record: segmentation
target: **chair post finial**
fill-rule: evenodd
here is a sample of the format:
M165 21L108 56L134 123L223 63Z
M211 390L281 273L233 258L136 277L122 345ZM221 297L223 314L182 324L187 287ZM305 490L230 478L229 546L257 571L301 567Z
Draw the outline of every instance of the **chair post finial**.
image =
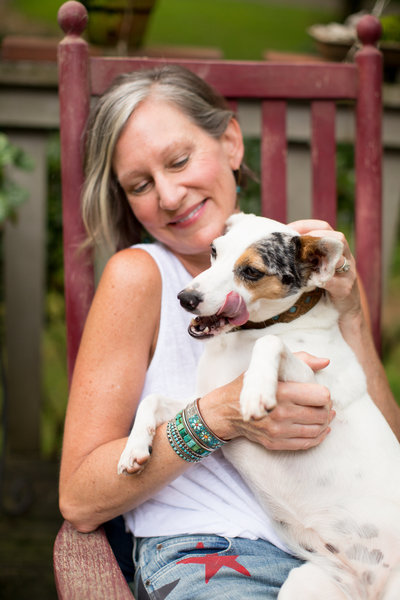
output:
M65 35L73 35L80 36L86 28L88 20L88 14L86 9L81 2L73 0L69 0L61 6L58 12L58 22Z
M382 26L378 18L372 15L366 15L361 18L357 25L357 33L358 37L363 45L369 45L376 46L382 34Z

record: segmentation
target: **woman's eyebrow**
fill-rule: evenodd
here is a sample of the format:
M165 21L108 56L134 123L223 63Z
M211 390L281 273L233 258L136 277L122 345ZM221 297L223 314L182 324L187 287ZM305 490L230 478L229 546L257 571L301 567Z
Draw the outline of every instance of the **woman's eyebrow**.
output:
M161 151L161 155L168 158L171 154L188 151L192 145L192 141L189 137L178 141L174 141L170 143Z
M164 160L172 155L171 154L189 151L192 146L192 142L189 138L182 140L178 141L174 141L166 145L160 152L160 155ZM134 177L140 176L145 174L145 169L139 169L133 168L128 171L123 173L120 177L117 177L117 179L122 185L122 182L127 181Z

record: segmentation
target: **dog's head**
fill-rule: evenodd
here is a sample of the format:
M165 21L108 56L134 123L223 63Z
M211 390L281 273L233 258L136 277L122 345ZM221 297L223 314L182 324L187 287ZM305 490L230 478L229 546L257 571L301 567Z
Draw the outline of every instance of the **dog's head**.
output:
M182 307L198 316L191 323L189 331L194 337L201 338L210 337L249 321L261 321L282 313L293 305L303 292L324 286L334 274L335 267L344 247L340 241L327 237L301 236L287 226L266 218L240 213L228 218L226 233L214 241L211 247L211 266L192 281L178 296Z

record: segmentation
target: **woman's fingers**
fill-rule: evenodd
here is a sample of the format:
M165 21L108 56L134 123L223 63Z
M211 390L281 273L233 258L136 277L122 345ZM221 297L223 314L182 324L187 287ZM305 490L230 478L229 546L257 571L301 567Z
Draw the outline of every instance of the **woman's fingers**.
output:
M332 227L326 221L315 219L303 219L301 220L297 220L288 224L288 226L296 231L301 234L311 233L314 230L323 230L323 235L329 230L333 231Z
M329 389L325 386L312 382L307 383L291 382L279 382L277 389L277 402L278 406L285 407L290 406L298 408L301 407L312 407L316 408L321 407L326 407L331 408L332 404Z
M332 406L329 389L316 383L279 382L277 392L277 406L269 413L259 420L241 423L241 434L271 450L294 450L303 449L318 445L330 431L330 424L335 415Z
M304 351L294 353L297 357L308 365L314 372L318 372L320 370L324 368L328 365L330 361L328 358L318 357L309 353Z
M264 424L258 421L256 427L248 427L244 434L247 438L260 444L269 450L300 450L316 446L328 435L330 431L329 422L323 425L305 425L293 424L290 426L281 427L279 423L275 422L270 415L265 418Z

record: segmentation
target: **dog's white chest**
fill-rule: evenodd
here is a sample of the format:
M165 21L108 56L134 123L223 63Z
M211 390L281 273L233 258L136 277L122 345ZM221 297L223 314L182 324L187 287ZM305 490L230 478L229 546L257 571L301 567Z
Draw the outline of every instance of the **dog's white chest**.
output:
M212 339L206 342L206 348L200 360L197 372L197 391L199 395L203 395L211 391L216 388L226 384L233 380L247 369L251 358L252 349L254 345L254 339L251 334L243 335L229 334L229 333Z

